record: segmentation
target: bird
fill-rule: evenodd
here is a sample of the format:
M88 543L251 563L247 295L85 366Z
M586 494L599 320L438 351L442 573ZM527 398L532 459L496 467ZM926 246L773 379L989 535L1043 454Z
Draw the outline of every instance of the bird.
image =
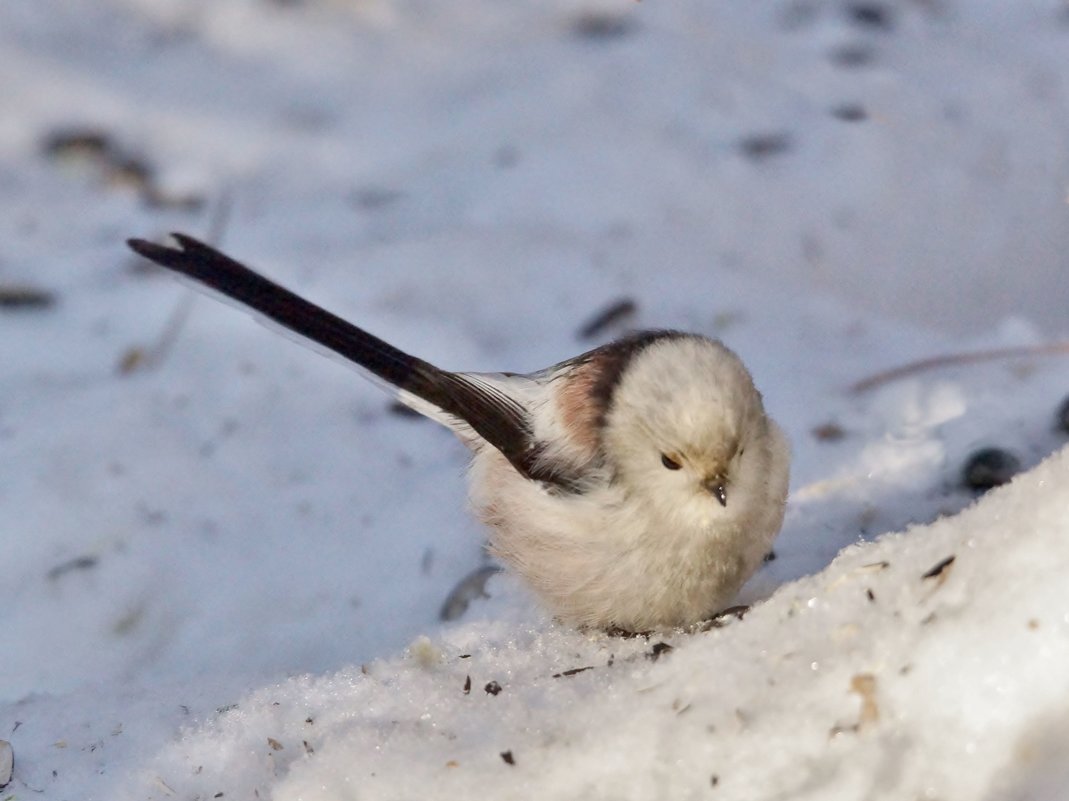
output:
M131 238L127 244L139 255L243 306L317 347L337 354L392 388L400 402L451 429L471 452L468 482L470 506L487 529L488 551L520 576L558 622L582 629L640 633L697 626L726 608L766 555L783 523L789 482L790 448L785 434L765 411L762 397L741 359L721 342L701 334L664 329L635 332L534 373L451 372L411 355L285 288L188 234L174 233L174 246Z

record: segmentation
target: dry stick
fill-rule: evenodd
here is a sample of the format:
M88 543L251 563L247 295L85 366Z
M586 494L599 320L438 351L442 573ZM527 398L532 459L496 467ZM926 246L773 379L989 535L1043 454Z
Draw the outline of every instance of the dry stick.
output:
M908 376L942 367L955 366L1007 359L1027 357L1069 354L1069 342L1062 341L1043 345L1005 348L967 353L942 355L910 363L878 373L855 383L848 388L851 393L857 394Z
M144 349L136 347L130 348L122 357L119 368L120 372L127 373L140 369L158 368L170 353L189 317L197 296L195 291L187 289L178 302L167 319L161 332L154 344ZM210 221L206 241L213 244L220 244L228 222L232 205L230 193L224 192L217 203Z

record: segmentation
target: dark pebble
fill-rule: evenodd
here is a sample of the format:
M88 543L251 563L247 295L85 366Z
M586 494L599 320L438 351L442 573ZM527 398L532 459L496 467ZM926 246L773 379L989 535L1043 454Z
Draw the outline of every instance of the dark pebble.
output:
M352 205L362 210L373 211L387 207L399 201L404 197L404 193L398 190L379 186L369 186L352 191L348 199Z
M865 121L868 117L866 110L861 105L847 103L834 107L831 111L832 115L837 119L848 122L858 122Z
M37 309L48 308L56 303L56 295L50 291L29 286L0 286L0 307L12 309Z
M653 661L657 661L661 656L672 651L674 647L664 642L658 642L653 645L651 651L646 654L647 658Z
M855 2L849 4L845 10L849 19L856 25L879 30L888 31L893 28L894 22L891 10L881 3L869 2Z
M609 329L622 324L633 317L638 308L636 302L630 298L622 298L613 302L600 311L581 327L578 333L580 339L588 340L597 337Z
M969 457L964 466L962 476L963 483L967 488L978 491L983 491L1007 483L1021 468L1020 461L1015 455L1001 448L991 447L978 450Z
M792 145L792 138L788 132L771 132L769 133L756 133L743 137L739 142L739 148L743 155L753 161L761 161L773 156L780 155L788 151Z
M501 686L495 679L486 684L484 688L486 693L495 696L499 694L502 690Z
M1057 424L1059 429L1063 432L1069 434L1069 397L1068 395L1061 405L1057 413Z
M509 765L516 765L515 760L511 750L510 750L499 753L504 762Z
M812 428L811 432L815 439L821 442L836 442L842 440L846 435L846 431L837 422L828 422Z
M68 573L81 570L87 570L95 567L98 563L97 557L93 556L80 556L57 565L48 570L46 577L50 580L55 580Z
M636 25L630 18L613 14L589 12L578 16L572 23L572 31L578 37L585 40L604 41L622 38L634 32Z

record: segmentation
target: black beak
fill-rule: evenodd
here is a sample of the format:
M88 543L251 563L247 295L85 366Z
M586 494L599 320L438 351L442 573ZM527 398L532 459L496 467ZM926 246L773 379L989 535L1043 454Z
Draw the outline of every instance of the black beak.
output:
M727 498L725 484L724 480L718 477L707 478L703 483L703 487L708 491L715 496L721 505L726 508Z

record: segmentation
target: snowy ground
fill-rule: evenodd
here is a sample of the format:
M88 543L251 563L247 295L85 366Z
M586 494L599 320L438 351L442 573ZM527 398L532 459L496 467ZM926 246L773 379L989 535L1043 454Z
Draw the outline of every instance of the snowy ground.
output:
M52 292L51 306L0 306L0 534L7 585L1 608L0 737L14 746L15 776L0 799L416 798L1061 799L1069 779L1063 757L1069 721L1069 455L1057 452L1069 438L1053 421L1069 387L1066 357L1033 358L930 371L856 395L847 386L882 369L933 354L1053 342L1068 336L1069 11L1062 0L775 0L489 2L194 0L5 0L0 14L0 300L16 286ZM776 556L743 592L753 611L717 630L624 640L558 628L509 576L496 576L459 622L439 624L438 609L458 580L483 562L479 527L464 513L463 449L435 426L394 414L376 387L135 262L121 241L171 230L215 236L230 252L382 336L447 368L531 370L590 347L576 333L595 312L623 297L639 305L630 325L681 327L720 336L743 356L795 448L791 501ZM986 444L1011 449L1030 472L979 500L959 485L962 462Z

